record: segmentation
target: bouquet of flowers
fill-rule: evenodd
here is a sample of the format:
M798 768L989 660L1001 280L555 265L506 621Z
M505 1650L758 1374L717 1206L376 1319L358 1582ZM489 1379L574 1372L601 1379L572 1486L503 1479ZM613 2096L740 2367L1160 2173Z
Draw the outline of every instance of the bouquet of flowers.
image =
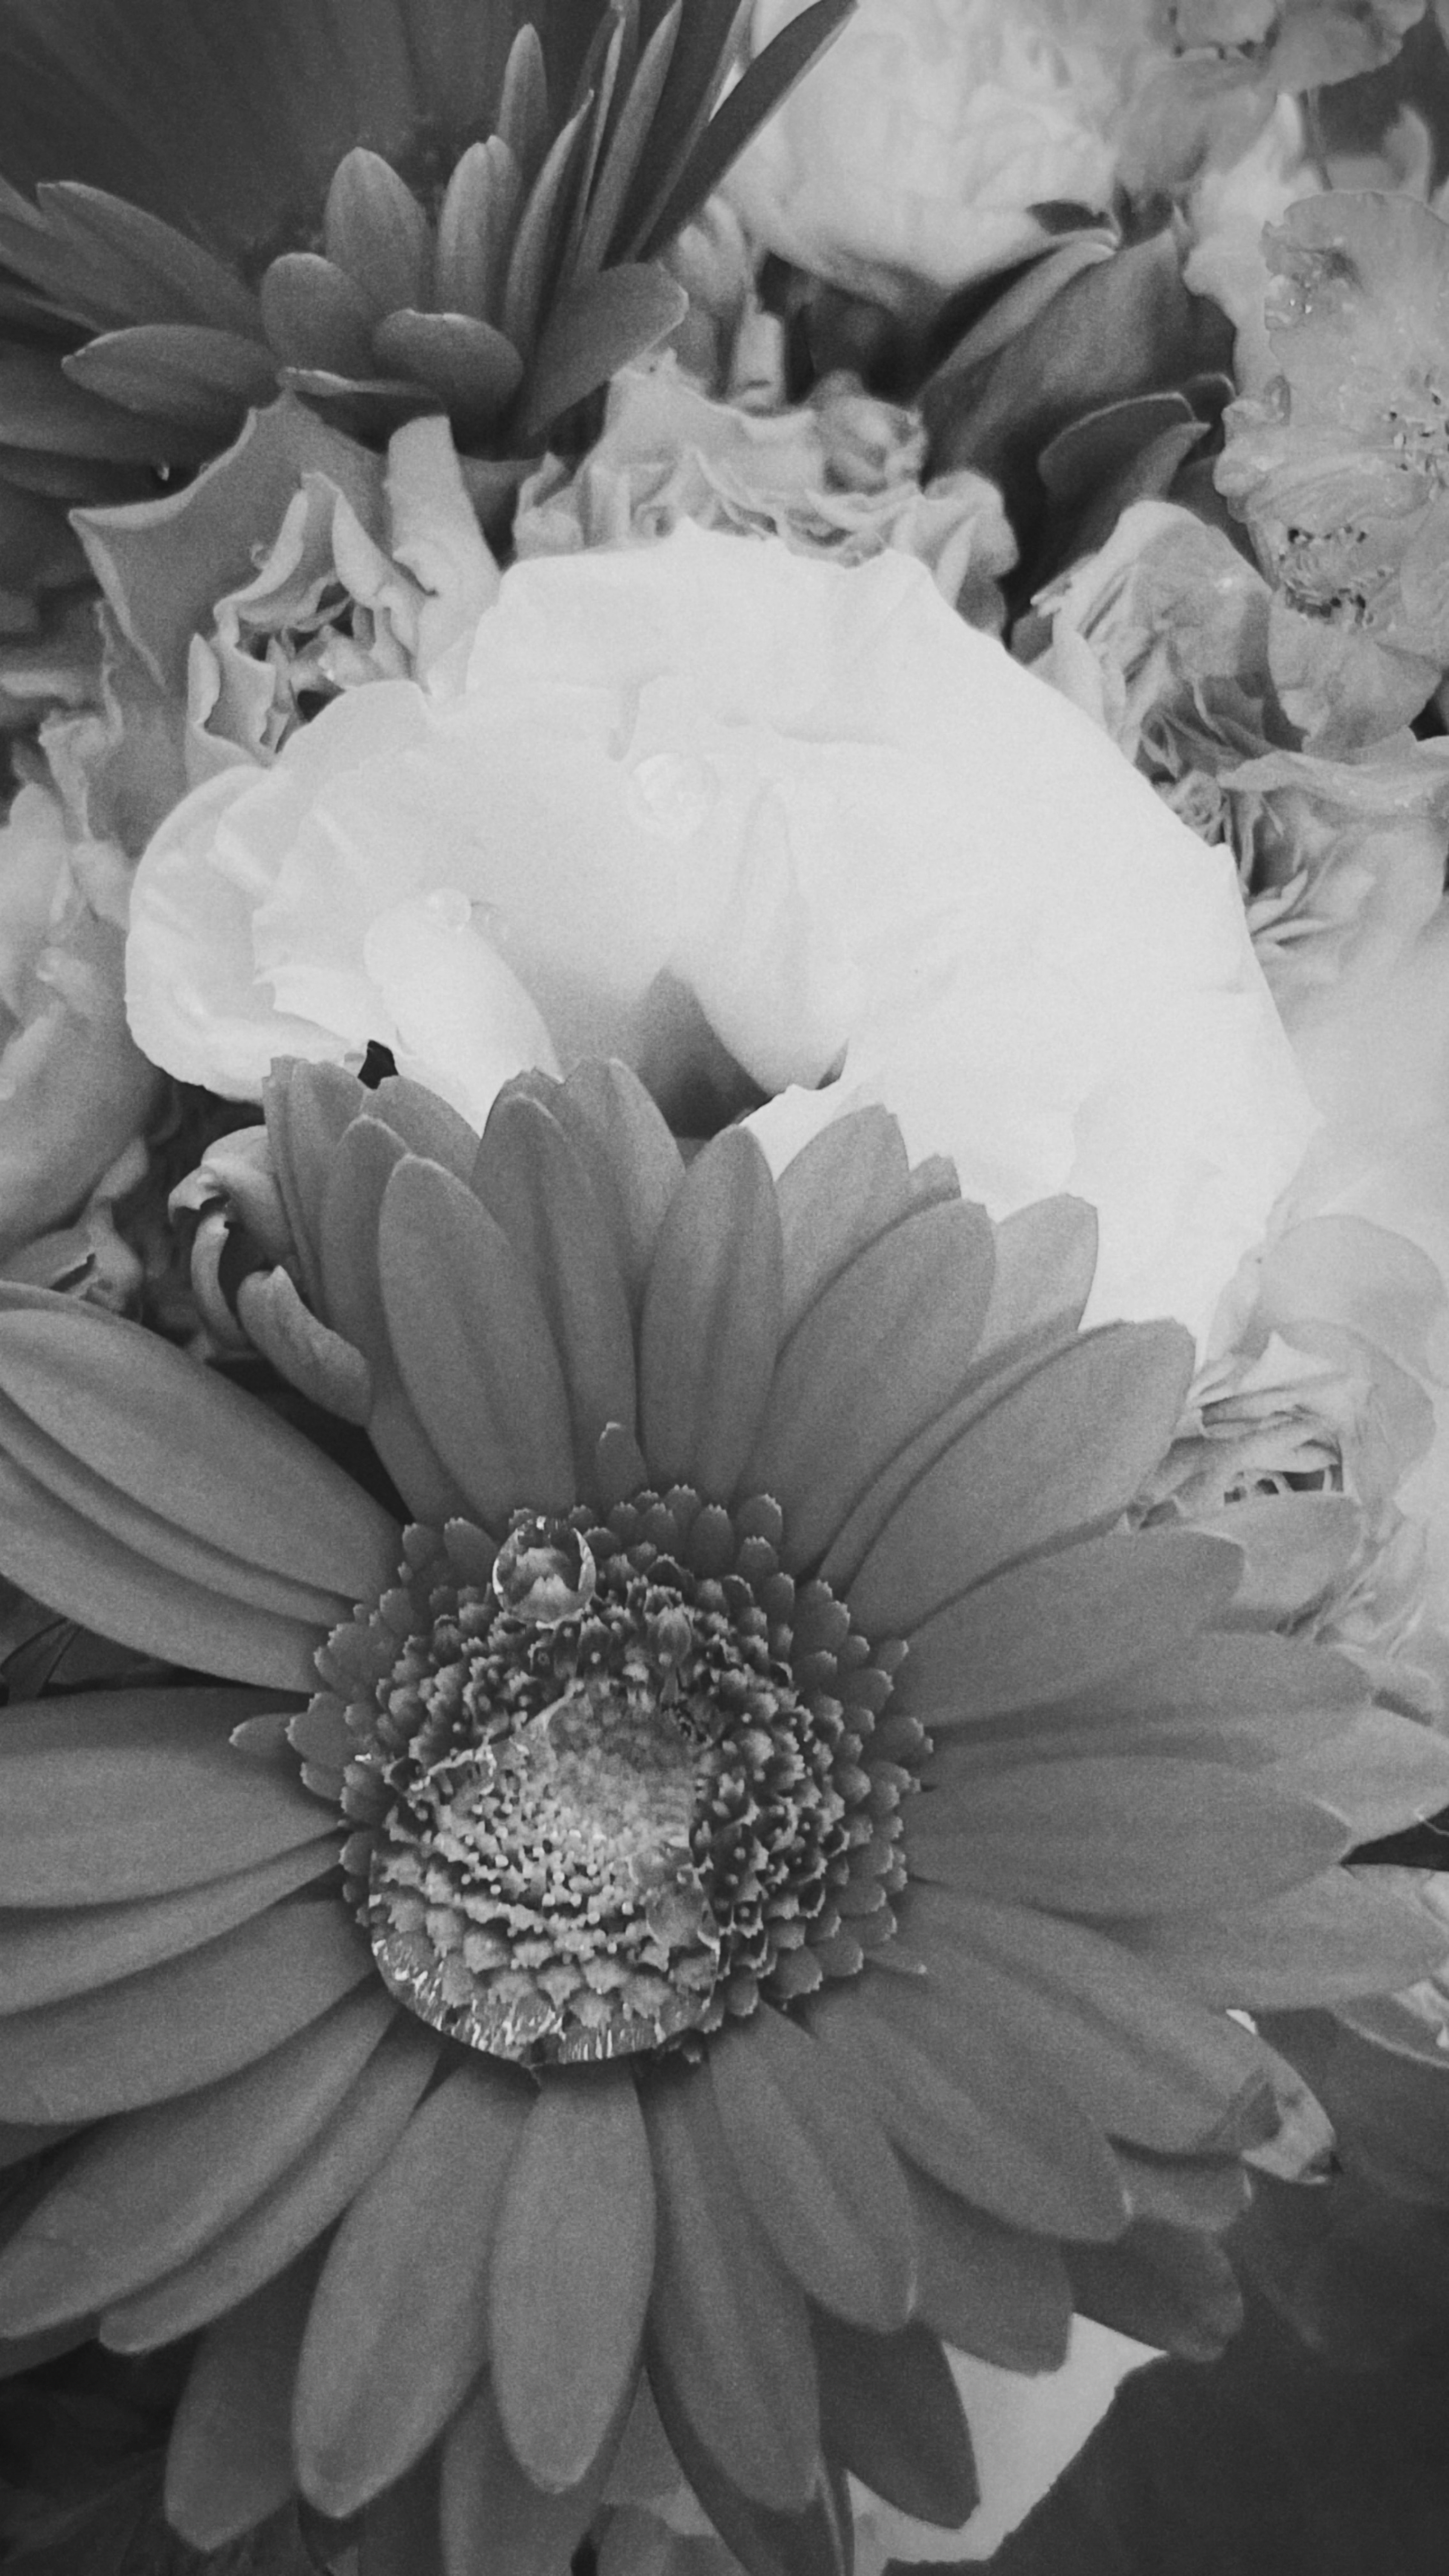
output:
M1416 0L0 0L0 2467L0 2532L18 2576L868 2576L923 2560L1082 2576L1090 2463L1221 2420L1219 2392L1446 2374L1449 2317L1449 47ZM1192 2565L1296 2567L1258 2480L1247 2549ZM1130 2371L1105 2431L1042 2504Z

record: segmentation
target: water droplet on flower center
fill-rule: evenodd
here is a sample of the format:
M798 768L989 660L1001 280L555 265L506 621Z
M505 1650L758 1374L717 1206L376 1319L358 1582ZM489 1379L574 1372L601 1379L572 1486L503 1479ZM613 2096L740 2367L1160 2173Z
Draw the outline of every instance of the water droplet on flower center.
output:
M700 758L684 753L659 752L644 756L632 764L629 772L628 805L633 818L647 829L670 840L682 842L692 837L704 824L718 796L718 783L711 764Z

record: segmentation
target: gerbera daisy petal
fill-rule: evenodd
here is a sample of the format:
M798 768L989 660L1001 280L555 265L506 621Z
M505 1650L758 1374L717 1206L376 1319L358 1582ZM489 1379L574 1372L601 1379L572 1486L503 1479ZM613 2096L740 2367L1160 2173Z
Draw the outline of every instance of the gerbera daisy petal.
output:
M789 1559L796 1567L818 1561L855 1500L904 1445L938 1417L960 1388L978 1340L991 1289L993 1231L983 1213L957 1200L914 1210L851 1260L810 1307L779 1355L763 1432L743 1476L750 1489L773 1494L785 1510Z
M681 2411L721 2475L752 2501L785 2513L802 2511L812 2497L820 2470L816 2376L805 2301L770 2249L741 2195L710 2088L692 2070L651 2087L643 2101L659 2195L659 2251L649 2318L650 2377L667 2427L673 2409Z
M692 1485L708 1499L725 1501L734 1490L750 1455L764 1412L777 1353L782 1297L783 1260L780 1224L769 1166L754 1139L739 1128L726 1130L702 1151L677 1189L660 1229L644 1297L639 1360L640 1424L644 1450L656 1475Z
M522 2472L509 2445L492 2387L483 2379L457 2415L443 2440L441 2463L441 2521L444 2564L450 2576L559 2576L588 2530L605 2489L614 2444L603 2441L585 2478L566 2491L544 2493Z
M271 1161L297 1253L307 1300L329 1319L320 1246L321 1217L331 1164L348 1127L372 1105L363 1086L339 1066L305 1064L294 1058L276 1062L263 1087L263 1101Z
M170 2524L196 2549L220 2549L278 2510L295 2492L290 2416L299 2353L316 2279L316 2259L309 2254L207 2330L197 2351L173 2423L166 2464L165 2509Z
M792 1335L809 1307L829 1288L845 1267L909 1213L933 1197L932 1176L912 1175L898 1122L883 1109L873 1106L837 1119L818 1131L792 1159L776 1184L784 1252L783 1336Z
M389 1337L404 1386L426 1435L467 1498L467 1512L486 1526L501 1527L522 1493L538 1511L565 1512L577 1498L567 1390L543 1302L505 1232L469 1189L438 1166L408 1155L397 1165L384 1195L378 1239L378 1266Z
M330 2007L370 1972L370 1955L356 1928L336 1907L293 1900L180 1958L82 1997L0 2021L0 2115L10 2118L88 2120L198 2089L262 2057Z
M1089 1202L1062 1194L1015 1212L995 1227L995 1268L990 1303L981 1336L980 1358L1002 1369L1077 1332L1090 1291L1097 1263L1097 1217Z
M231 271L189 236L124 199L74 181L42 183L36 193L46 234L58 238L70 277L83 262L88 295L101 301L101 308L86 317L97 323L186 321L255 336L259 317L256 298Z
M868 2333L837 2318L819 2315L813 2321L820 2375L822 2428L827 2450L876 2494L914 2517L950 2528L959 2527L975 2509L979 2496L969 2430L947 2360L937 2337L922 2325L909 2325L887 2336Z
M898 1706L929 1717L933 1734L982 1718L1033 1708L1184 1645L1228 1606L1239 1577L1241 1554L1225 1542L1175 1530L1094 1540L1014 1568L977 1587L915 1630L895 1691Z
M1263 2059L1252 2037L1226 2015L1195 2008L1163 1979L1102 1935L1026 1908L979 1904L923 1889L911 1900L911 1935L928 1945L940 2013L970 2026L972 2046L1009 2048L1029 2032L1032 2063L1103 2130L1159 2151L1181 2152L1205 2145L1241 2095L1263 2081Z
M844 2474L821 2461L811 2498L800 2511L786 2512L761 2505L737 2488L700 2440L656 2354L650 2356L651 2387L668 2442L692 2490L725 2545L753 2576L851 2576L854 2560L854 2517Z
M1004 1902L1030 1903L1048 1890L1053 1909L1096 1917L1155 1915L1210 1904L1227 1884L1248 1904L1301 1883L1343 1857L1354 1839L1348 1826L1329 1809L1276 1784L1271 1774L1247 1774L1207 1762L1083 1757L1038 1767L1019 1754L961 1769L952 1788L932 1790L907 1815L908 1862L913 1877Z
M487 2357L489 2260L507 2168L527 2117L531 2089L510 2074L469 2062L449 2077L415 2114L385 2163L350 2208L327 2256L306 2334L298 2376L294 2431L302 2491L325 2513L346 2517L402 2474L433 2441L477 2376Z
M107 1907L190 1889L262 1866L306 1843L334 1847L338 1818L306 1793L295 1773L277 1764L238 1758L229 1743L233 1728L265 1703L259 1695L236 1690L180 1687L152 1691L92 1692L15 1706L5 1714L6 1797L0 1804L0 1874L8 1907Z
M388 1999L370 1988L344 2001L271 2054L227 2079L112 2122L82 2147L0 2256L0 2315L23 2331L106 2306L181 2265L266 2191L327 2123L383 2035L393 2012Z
M220 447L240 430L247 408L265 403L275 393L276 371L269 352L254 339L189 323L146 323L108 331L61 361L67 377L87 391L157 424L160 444L169 452L171 423L206 440L209 447Z
M632 1426L636 1411L634 1344L627 1292L604 1213L586 1166L548 1109L525 1094L503 1099L490 1118L473 1172L472 1187L507 1236L540 1293L566 1381L577 1463L582 1478L591 1476L596 1441L610 1421Z
M910 2314L916 2274L915 2234L905 2177L887 2138L843 2068L796 2023L762 2005L745 2027L721 2037L710 2052L709 2073L737 2181L777 2254L812 2300L855 2323L881 2332L904 2323Z
M542 2090L530 2113L507 2176L495 2239L489 2293L492 2392L511 2450L532 2483L550 2493L563 2493L584 2479L633 2383L653 2269L656 2201L647 2138L632 2073L588 2071L557 2079Z
M358 2576L459 2576L445 2561L440 2526L438 2456L432 2452L367 2508L358 2533Z
M1250 1770L1290 1762L1346 1735L1369 1705L1370 1687L1361 1669L1340 1653L1300 1646L1296 1640L1213 1634L1189 1641L1163 1661L1149 1661L1092 1689L1060 1699L1031 1720L1030 1751L1033 1764L1103 1756L1191 1758ZM1020 1751L1019 1718L995 1727L989 1719L946 1735L920 1775L927 1785L953 1788L972 1776L988 1751Z
M1283 2006L1331 2005L1367 1995L1397 1992L1444 1966L1446 1932L1404 1896L1375 1884L1372 1873L1333 1869L1262 1904L1182 1914L1118 1927L1118 1936L1136 1953L1212 2005L1267 2009Z
M1115 2246L1072 2248L1067 2258L1077 2310L1087 2317L1186 2361L1215 2361L1243 2321L1243 2301L1233 2266L1219 2247L1200 2232L1137 2219Z
M1097 1530L1116 1520L1164 1454L1181 1414L1194 1363L1192 1339L1179 1325L1110 1325L1051 1354L973 1422L900 1501L850 1584L850 1608L868 1632L888 1626L907 1635L949 1600L1015 1561L1079 1531Z
M376 2172L399 2139L429 2081L438 2056L438 2042L421 2025L397 2015L341 2104L281 2179L238 2220L189 2261L150 2287L109 2308L103 2320L105 2340L118 2350L142 2350L178 2339L248 2298L318 2238Z
M1295 1790L1322 1800L1345 1820L1355 1843L1390 1834L1449 1805L1449 1744L1431 1728L1382 1707L1361 1710L1347 1730L1284 1763L1279 1776Z
M260 1866L154 1901L90 1907L76 1913L50 1910L0 1915L0 2014L22 2011L119 1980L212 1939L292 1893L334 1865L337 1851L321 1840L284 1853Z
M386 1077L364 1100L371 1113L380 1118L398 1138L409 1153L442 1165L460 1180L469 1181L479 1149L477 1133L458 1112L419 1081L396 1075Z
M572 1071L561 1088L548 1087L548 1105L584 1158L605 1215L631 1299L642 1296L661 1225L679 1185L684 1168L679 1149L662 1114L639 1079L622 1062L589 1062Z
M355 1116L335 1144L323 1186L317 1229L323 1312L329 1324L365 1355L372 1373L373 1403L367 1424L368 1436L413 1513L435 1526L468 1512L466 1493L443 1463L419 1421L403 1383L389 1335L379 1273L379 1221L385 1191L406 1150L392 1129L376 1118Z
M962 2198L1006 2223L1087 2239L1112 2237L1125 2225L1126 2205L1121 2180L1105 2138L1066 2091L1039 2070L1019 2031L1006 2035L962 2012L958 1992L937 1989L936 1980L867 1977L862 1985L827 1994L815 2009L811 2026L855 2071L883 2125L909 2157Z
M8 1288L0 1292L0 1389L37 1431L146 1510L228 1556L349 1603L384 1584L395 1553L395 1528L388 1515L313 1445L264 1407L141 1328L65 1297Z
M1247 2207L1251 2189L1246 2168L1235 2155L1220 2153L1202 2156L1168 2156L1126 2146L1118 2141L1115 2150L1126 2182L1133 2218L1148 2218L1213 2234L1222 2234Z
M1051 2240L1008 2227L963 2204L928 2175L911 2168L907 2179L921 2251L920 2315L948 2344L1003 2367L1029 2373L1054 2369L1065 2358L1072 2311L1071 2291L1062 2254Z

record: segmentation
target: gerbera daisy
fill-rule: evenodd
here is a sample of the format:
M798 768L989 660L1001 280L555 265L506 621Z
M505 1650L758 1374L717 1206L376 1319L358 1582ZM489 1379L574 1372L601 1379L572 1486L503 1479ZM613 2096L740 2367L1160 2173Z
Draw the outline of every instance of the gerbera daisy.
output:
M850 2565L846 2470L911 2513L958 2525L973 2503L971 2451L941 2339L1030 2370L1059 2359L1073 2302L1200 2348L1232 2320L1231 2274L1213 2239L1242 2203L1244 2150L1273 2126L1270 2054L1224 2005L1317 2002L1406 1982L1437 1958L1443 1931L1339 1869L1354 1823L1313 1793L1316 1748L1355 1729L1357 1789L1378 1822L1449 1798L1449 1753L1401 1719L1363 1716L1360 1678L1332 1655L1230 1628L1240 1551L1192 1534L1125 1535L1120 1518L1177 1421L1194 1355L1177 1325L1076 1326L1093 1262L1089 1213L1059 1200L994 1229L938 1163L910 1172L892 1121L869 1110L824 1131L775 1182L749 1134L727 1129L686 1165L647 1094L619 1067L510 1084L479 1140L419 1087L291 1064L273 1075L265 1110L274 1197L251 1195L292 1266L236 1251L242 1320L332 1425L356 1475L261 1403L130 1324L38 1291L0 1290L0 1565L50 1602L209 1681L35 1703L5 1717L0 2099L8 2155L49 2146L0 2261L0 2321L11 2338L85 2330L132 2351L200 2333L169 2456L169 2511L190 2539L216 2545L300 2493L325 2518L366 2517L370 2570L560 2569L592 2519L630 2411L652 2404L703 2507L753 2576Z
M686 296L656 262L760 122L846 16L854 0L821 0L722 98L749 6L742 0L210 0L6 0L0 41L0 479L56 499L103 501L145 487L149 471L192 467L225 446L251 406L288 385L360 435L378 438L420 411L446 410L465 453L516 456L538 449L548 425L681 319Z

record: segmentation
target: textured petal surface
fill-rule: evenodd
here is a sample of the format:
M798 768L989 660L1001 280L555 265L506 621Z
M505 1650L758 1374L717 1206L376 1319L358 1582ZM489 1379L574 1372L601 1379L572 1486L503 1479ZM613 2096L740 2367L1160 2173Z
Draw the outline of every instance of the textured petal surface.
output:
M645 1297L640 1339L640 1417L643 1446L652 1471L665 1480L689 1482L709 1500L728 1500L748 1460L763 1413L776 1357L782 1301L782 1251L779 1219L769 1169L753 1139L737 1128L723 1132L694 1162L661 1224Z

